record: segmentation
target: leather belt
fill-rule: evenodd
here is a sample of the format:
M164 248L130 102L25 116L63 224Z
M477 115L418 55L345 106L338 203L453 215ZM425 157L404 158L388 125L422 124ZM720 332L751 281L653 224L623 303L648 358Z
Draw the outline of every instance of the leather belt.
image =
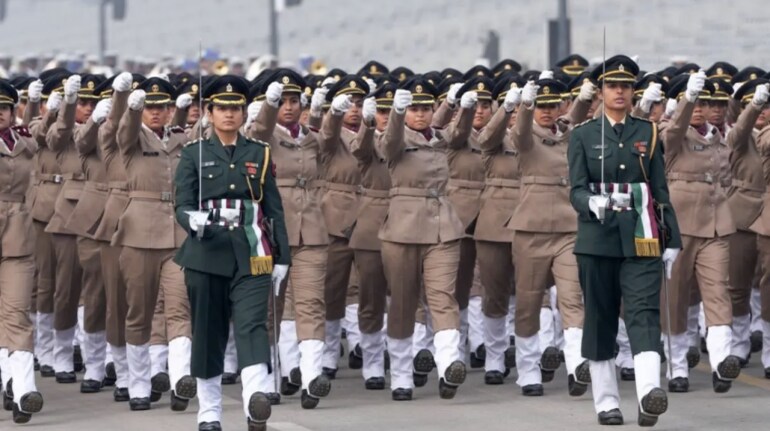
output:
M163 192L141 191L130 191L128 195L130 199L138 198L139 199L143 199L156 200L164 202L171 202L173 199L173 192Z
M363 189L362 185L353 185L341 183L335 183L326 181L325 186L328 191L329 190L343 192L353 193L360 194Z
M304 189L319 188L324 186L325 181L321 180L313 179L309 179L302 177L295 178L288 178L276 179L276 183L278 187L294 187Z
M389 190L375 189L370 189L362 188L361 191L361 195L363 196L367 196L375 198L381 198L385 199L389 197L391 195L390 194Z
M104 192L110 191L109 190L108 184L104 183L98 182L87 181L85 187L87 189L91 189Z
M763 193L766 191L765 188L758 187L747 181L736 179L732 179L732 186L735 187L750 191L753 191Z
M488 186L502 187L515 188L520 188L521 182L520 180L500 178L489 178L485 180L485 184Z
M544 185L565 186L569 186L569 180L567 177L551 176L521 176L521 185L535 184Z
M68 174L63 174L62 176L65 180L84 181L86 179L84 174L82 173L66 173Z
M715 176L710 173L696 174L674 172L670 172L666 174L667 180L673 180L693 182L699 182L703 183L712 184L716 182Z
M0 201L7 202L16 202L23 203L25 200L25 196L20 194L0 193Z
M116 189L122 191L127 191L128 187L128 182L122 181L112 181L108 182L108 188L111 189Z
M44 182L56 184L61 184L64 182L64 178L62 175L58 174L42 174L42 173L36 175L38 179L42 182Z
M483 190L485 183L482 181L475 181L459 179L451 179L451 177L448 181L448 186L452 186L460 188L472 189L479 190Z
M395 187L390 189L389 194L391 197L398 196L427 197L425 198L438 198L446 195L443 189L430 188L430 189L415 188L401 187Z

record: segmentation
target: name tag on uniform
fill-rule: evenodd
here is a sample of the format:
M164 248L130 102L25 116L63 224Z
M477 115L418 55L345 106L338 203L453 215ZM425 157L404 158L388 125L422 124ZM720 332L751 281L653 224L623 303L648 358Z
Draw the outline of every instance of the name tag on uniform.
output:
M215 161L207 161L202 163L202 167L207 167L216 166L217 164L217 162Z
M556 145L556 141L551 140L547 139L545 139L544 141L543 139L543 144L550 146L552 146Z
M701 144L697 144L693 146L693 150L696 151L703 151L705 150L705 146Z
M159 152L148 152L146 151L141 154L144 156L152 157L156 156L159 156Z
M472 153L481 153L482 151L480 149L472 148L471 149Z
M406 147L405 150L407 152L419 151L419 147Z
M284 141L280 141L279 144L280 145L287 148L293 148L297 147L297 144L291 143Z
M517 151L511 150L504 150L504 154L507 155L513 155L513 156L517 155Z
M607 149L608 146L605 144L606 145L599 144L595 144L597 145L593 145L591 148L596 150Z

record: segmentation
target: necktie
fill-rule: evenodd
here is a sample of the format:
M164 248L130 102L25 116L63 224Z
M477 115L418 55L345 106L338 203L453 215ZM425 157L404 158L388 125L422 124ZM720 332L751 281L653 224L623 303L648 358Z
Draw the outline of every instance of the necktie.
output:
M0 132L0 138L4 141L10 152L13 152L15 144L10 128L8 128Z
M419 132L424 136L424 137L426 140L430 142L432 138L433 134L432 133L431 128L427 128Z
M554 135L557 134L558 130L556 125L552 125L554 126L551 126L551 131Z
M706 136L707 132L708 132L708 128L706 124L703 124L696 129L701 136Z
M297 122L296 124L290 125L287 128L291 134L292 138L297 139L299 135L300 131L300 126Z
M620 123L616 123L613 127L614 130L618 137L620 137L621 136L624 129L624 124Z

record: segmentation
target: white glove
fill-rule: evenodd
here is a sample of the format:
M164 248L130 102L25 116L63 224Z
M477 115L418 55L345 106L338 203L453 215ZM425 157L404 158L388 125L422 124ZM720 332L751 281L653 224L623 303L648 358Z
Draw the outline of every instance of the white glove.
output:
M451 85L450 86L447 95L446 99L449 104L453 106L455 105L457 101L456 97L457 93L459 90L463 85L462 83L456 83Z
M192 104L193 99L191 95L187 93L186 93L179 95L176 100L176 105L177 109L179 109L184 110L189 108Z
M533 82L535 81L528 81L524 87L522 91L522 102L528 106L531 106L534 102L537 96L537 92L540 87Z
M46 103L46 107L49 112L57 112L61 105L62 101L62 97L61 93L57 92L50 93L50 95Z
M398 114L403 114L408 106L413 102L413 97L410 91L402 89L398 89L394 95L393 108Z
M279 105L283 91L284 85L277 82L272 82L268 87L265 93L267 103L271 106L277 108Z
M678 103L676 99L668 99L667 103L666 104L665 111L664 115L669 118L671 118L676 110Z
M547 79L554 79L554 72L551 70L545 70L541 72L538 79L540 80Z
M202 118L201 121L201 125L203 129L207 128L210 122L210 120L208 116L208 113L205 113Z
M582 84L579 92L578 99L585 102L591 102L597 90L596 86L592 82L587 80Z
M662 84L652 82L644 91L642 97L640 101L640 107L645 113L649 113L653 104L654 103L660 101L662 97Z
M289 269L289 265L280 264L276 264L273 266L272 277L271 275L273 286L275 296L279 296L280 292L280 287L287 274Z
M685 96L689 102L694 103L697 99L700 93L704 88L707 77L703 70L699 70L698 72L690 75L687 85Z
M460 102L460 106L465 109L471 109L477 103L478 99L478 93L475 91L466 91L462 96Z
M256 119L261 109L263 102L259 101L255 101L248 105L247 110L247 119L245 125L245 129L249 129L251 125Z
M365 82L366 81L369 87L369 91L370 89L368 96L372 96L376 91L377 89L377 85L375 81L370 78L366 78Z
M745 83L741 82L739 82L733 85L733 91L734 89L732 96L734 96L743 85Z
M78 75L71 75L66 81L64 85L64 99L66 103L71 104L76 102L78 98L78 93L81 88L81 77Z
M770 90L768 84L761 84L756 87L752 102L754 105L760 107L766 104L770 95Z
M305 109L307 106L308 108L309 101L305 92L302 92L300 96L300 102L302 109Z
M672 269L674 263L680 251L679 249L671 248L666 248L662 256L662 259L665 265L666 277L667 279L671 279Z
M30 102L40 102L42 95L42 90L44 85L41 80L37 79L39 80L34 81L29 85L28 90L28 98Z
M196 211L185 211L189 218L188 221L191 230L195 232L198 239L201 239L203 236L206 224L210 214L209 211L200 210Z
M131 73L127 72L122 72L113 80L112 87L114 91L119 92L124 92L130 90L133 82L133 77Z
M503 102L503 107L507 113L513 112L516 107L521 103L522 97L522 88L513 88L508 91Z
M321 84L321 87L326 87L330 85L332 85L338 81L333 77L328 77L324 79Z
M340 95L333 98L331 105L332 113L335 115L341 115L347 112L351 108L353 104L351 95Z
M374 98L368 98L364 100L362 111L363 118L365 122L371 124L375 117L377 107L376 102Z
M111 110L112 106L112 99L103 99L97 103L94 109L91 117L93 121L97 124L101 124L105 121Z
M137 111L143 109L144 104L146 96L146 94L144 90L139 89L132 92L131 93L128 98L128 105L130 109Z
M311 112L316 115L320 114L322 112L322 108L325 102L326 96L328 93L329 89L324 87L320 87L316 89L311 98L310 106Z
M609 207L610 201L609 197L597 195L589 196L589 209L596 217L600 221L604 220L605 216L605 210Z

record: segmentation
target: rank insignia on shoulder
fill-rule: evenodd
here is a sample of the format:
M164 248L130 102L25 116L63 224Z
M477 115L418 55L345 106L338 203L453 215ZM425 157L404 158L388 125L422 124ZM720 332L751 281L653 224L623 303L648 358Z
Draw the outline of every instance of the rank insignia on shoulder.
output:
M32 137L32 136L29 130L26 126L22 125L17 125L12 127L12 128L19 136L24 137Z
M185 147L198 143L202 140L201 139L198 139L194 140L188 142L183 146Z
M587 124L591 122L597 120L594 118L592 118L585 121L574 126L574 128L577 128Z
M643 154L647 152L648 142L646 141L638 141L633 144L634 147L638 152Z

